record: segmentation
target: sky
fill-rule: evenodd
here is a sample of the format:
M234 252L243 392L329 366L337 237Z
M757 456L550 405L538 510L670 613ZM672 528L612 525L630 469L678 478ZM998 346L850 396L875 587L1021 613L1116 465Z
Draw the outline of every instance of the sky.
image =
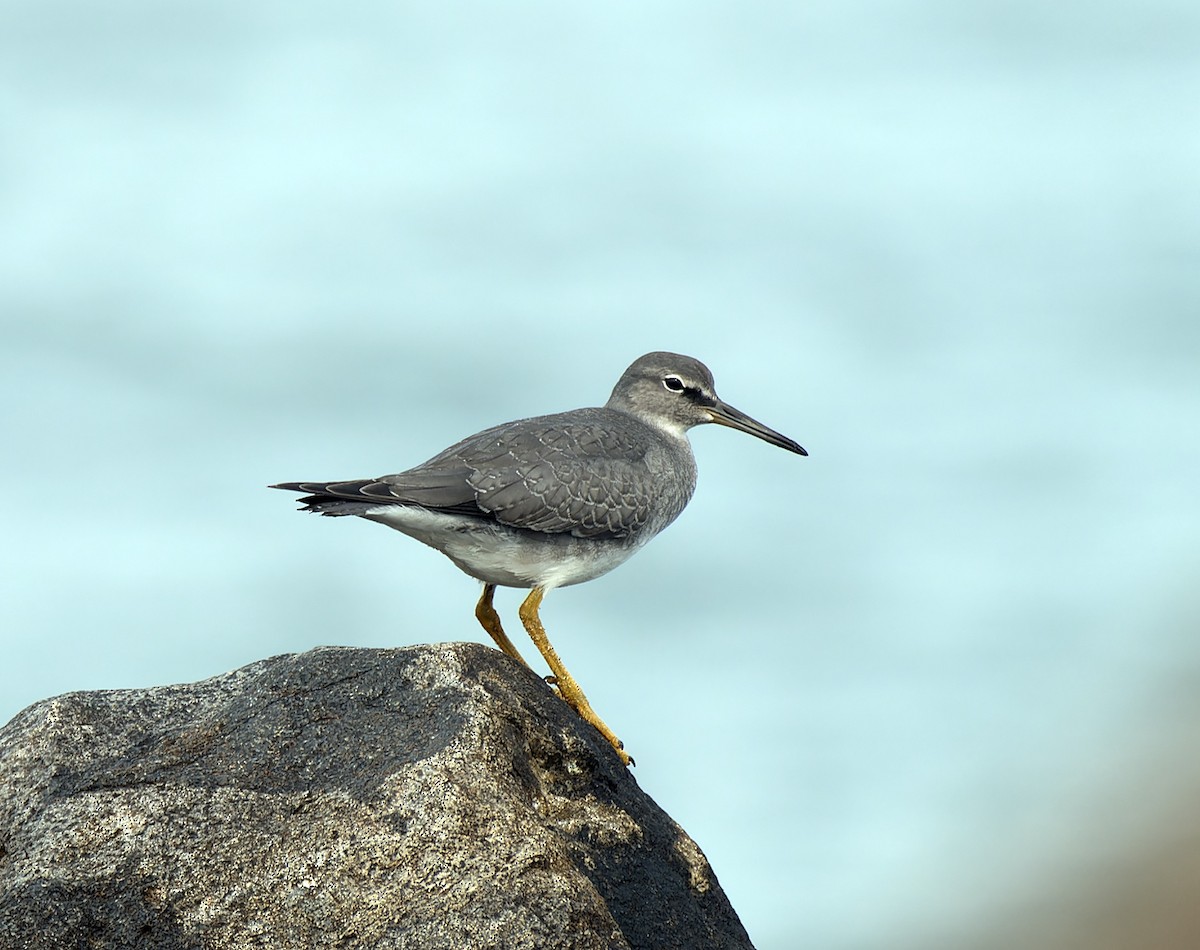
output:
M563 659L637 760L636 780L700 843L759 950L965 947L1014 916L1071 915L1072 889L1106 873L1200 784L1194 749L1200 714L1200 439L1200 12L1185 2L883 2L444 5L370 2L336 10L312 3L10 2L0 14L0 492L0 721L56 693L194 681L273 655L329 644L375 647L485 638L472 616L479 586L434 552L378 525L300 516L270 482L373 476L405 468L492 423L604 402L621 371L641 353L664 348L705 360L724 399L806 446L804 459L718 426L692 431L700 487L679 521L615 573L547 596L542 617ZM512 630L521 593L496 596Z

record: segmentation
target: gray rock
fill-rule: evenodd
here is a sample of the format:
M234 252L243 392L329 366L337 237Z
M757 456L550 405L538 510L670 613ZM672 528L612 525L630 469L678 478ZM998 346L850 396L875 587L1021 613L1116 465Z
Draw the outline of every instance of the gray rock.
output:
M750 948L750 941L699 848L639 787L598 733L582 722L536 675L482 645L458 643L385 650L326 648L269 659L200 683L139 690L74 693L33 704L0 730L0 948L315 948L580 948Z

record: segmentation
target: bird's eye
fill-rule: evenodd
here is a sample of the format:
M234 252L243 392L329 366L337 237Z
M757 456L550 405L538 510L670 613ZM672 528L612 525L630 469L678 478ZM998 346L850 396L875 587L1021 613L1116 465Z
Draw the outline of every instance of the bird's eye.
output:
M685 385L680 377L673 375L669 375L663 378L663 383L664 387L673 392L680 393L684 391Z

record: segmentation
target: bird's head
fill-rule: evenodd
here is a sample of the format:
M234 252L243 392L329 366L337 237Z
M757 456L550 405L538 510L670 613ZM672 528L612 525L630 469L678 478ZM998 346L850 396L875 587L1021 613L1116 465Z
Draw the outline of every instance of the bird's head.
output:
M657 427L680 435L693 426L710 423L728 426L800 455L807 455L806 450L794 441L762 424L726 403L716 394L713 376L704 364L692 357L666 352L653 352L638 358L620 377L607 403L607 407L623 411Z

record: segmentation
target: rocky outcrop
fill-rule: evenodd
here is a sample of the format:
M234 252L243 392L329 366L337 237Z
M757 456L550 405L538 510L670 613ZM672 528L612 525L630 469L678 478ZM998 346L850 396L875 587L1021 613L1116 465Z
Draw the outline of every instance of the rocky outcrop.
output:
M0 948L315 948L605 948L748 948L752 945L699 848L640 788L599 734L581 721L537 676L492 649L459 643L386 650L327 648L269 659L200 683L139 690L74 693L36 703L0 730Z

